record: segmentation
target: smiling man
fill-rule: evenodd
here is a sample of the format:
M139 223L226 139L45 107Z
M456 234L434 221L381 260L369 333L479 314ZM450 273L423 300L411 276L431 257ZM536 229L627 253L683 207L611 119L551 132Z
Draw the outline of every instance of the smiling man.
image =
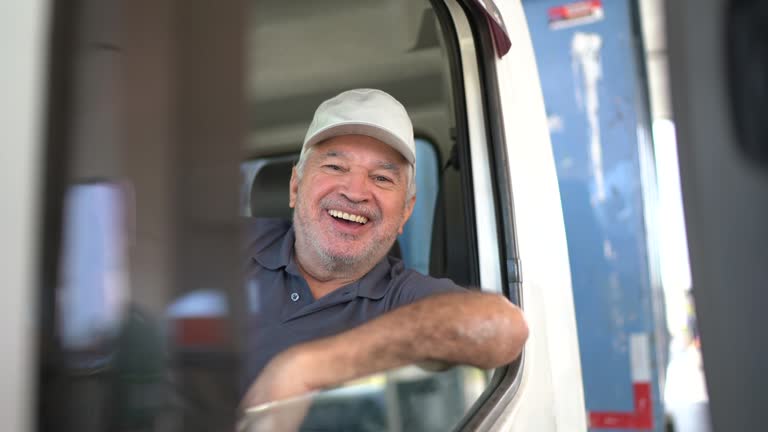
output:
M519 309L502 296L469 291L446 279L436 279L405 268L400 260L387 255L410 216L415 202L415 146L411 121L404 107L387 93L372 89L349 90L319 105L304 141L301 154L290 180L290 206L294 209L293 222L259 219L250 220L247 276L255 310L251 317L246 378L251 384L242 402L244 408L336 385L375 372L416 363L468 364L489 369L509 363L519 355L529 332Z
M358 134L336 136L307 149L291 180L290 204L294 209L294 228L296 235L295 254L301 271L316 299L339 287L359 280L385 256L402 230L412 211L416 196L407 192L413 182L413 168L396 150L375 138Z

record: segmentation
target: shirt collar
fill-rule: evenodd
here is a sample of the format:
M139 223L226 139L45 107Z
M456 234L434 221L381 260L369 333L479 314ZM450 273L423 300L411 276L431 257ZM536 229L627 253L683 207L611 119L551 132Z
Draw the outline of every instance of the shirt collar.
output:
M386 256L376 264L373 269L356 282L356 292L357 296L373 299L381 299L386 293L392 280L392 276L393 266L390 262L390 257Z
M295 234L292 225L283 236L281 240L276 241L252 257L261 265L270 270L276 270L281 268L285 268L287 272L300 277L300 273L294 259L294 254Z

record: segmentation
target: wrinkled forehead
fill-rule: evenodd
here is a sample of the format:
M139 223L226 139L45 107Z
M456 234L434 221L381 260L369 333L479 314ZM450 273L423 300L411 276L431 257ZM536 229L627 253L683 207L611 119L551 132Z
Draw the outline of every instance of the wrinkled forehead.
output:
M399 152L387 144L371 137L355 135L348 135L332 138L316 145L311 155L313 159L319 162L324 160L333 159L366 164L383 169L399 172L411 164Z
M396 173L400 173L402 169L407 165L407 160L397 161L396 158L389 159L383 158L374 158L362 160L354 152L331 149L317 154L317 159L318 163L328 160L338 160L352 162L363 162L371 168L387 170Z

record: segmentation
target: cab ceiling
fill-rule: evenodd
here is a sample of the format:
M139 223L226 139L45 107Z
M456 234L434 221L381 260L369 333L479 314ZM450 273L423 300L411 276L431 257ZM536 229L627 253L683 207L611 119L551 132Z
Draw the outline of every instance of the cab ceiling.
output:
M333 0L311 1L256 0L250 3L249 27L247 45L249 124L251 131L247 146L251 153L271 153L294 150L299 143L317 105L323 100L345 89L360 87L376 87L389 92L402 101L410 112L438 102L444 92L443 74L445 61L439 45L436 19L427 0Z

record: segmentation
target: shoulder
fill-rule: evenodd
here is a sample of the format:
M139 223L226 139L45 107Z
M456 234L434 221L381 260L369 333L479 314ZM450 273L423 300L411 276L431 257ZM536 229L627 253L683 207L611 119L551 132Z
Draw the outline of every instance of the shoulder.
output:
M465 292L466 289L458 285L451 280L446 278L438 278L423 274L412 269L405 268L401 260L394 257L386 257L385 259L389 260L391 267L391 277L393 293L398 300L397 303L400 305L411 303L431 295L453 292Z
M248 256L253 256L263 251L276 243L280 242L290 229L292 225L289 220L277 218L242 218L243 235L245 251Z

